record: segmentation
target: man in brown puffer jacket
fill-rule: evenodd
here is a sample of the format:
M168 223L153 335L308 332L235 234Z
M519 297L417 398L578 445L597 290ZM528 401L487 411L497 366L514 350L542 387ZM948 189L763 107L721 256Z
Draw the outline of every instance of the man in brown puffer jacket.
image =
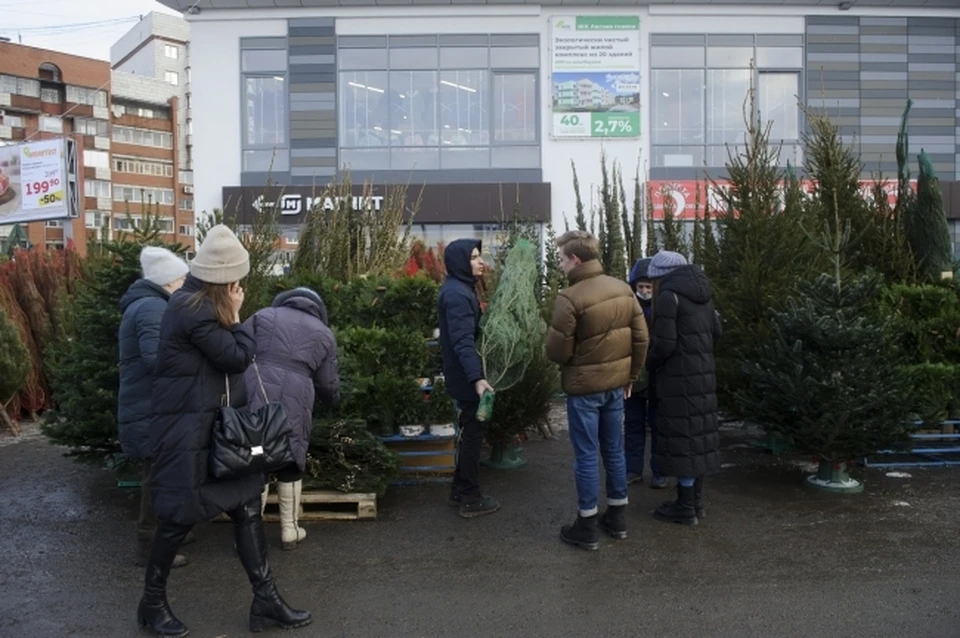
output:
M598 548L598 527L615 538L626 538L625 508L627 503L626 465L623 447L623 402L643 368L649 342L648 332L643 313L629 285L618 279L605 275L599 259L598 239L584 231L569 231L556 240L560 250L560 265L571 285L561 291L556 301L546 344L547 356L561 367L562 388L566 394L570 436L575 455L574 467L578 496L579 514L575 523L561 528L561 539L568 543L591 551ZM600 478L599 467L600 456L603 460L606 477L607 510L598 518Z

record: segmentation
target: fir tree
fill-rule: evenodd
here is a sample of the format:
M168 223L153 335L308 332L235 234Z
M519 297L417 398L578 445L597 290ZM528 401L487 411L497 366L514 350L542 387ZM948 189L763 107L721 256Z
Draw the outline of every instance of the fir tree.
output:
M663 218L659 231L658 243L661 249L680 253L685 255L689 252L684 223L681 217L682 211L677 211L675 201L671 195L665 191L662 196L663 204Z
M600 242L601 246L602 262L607 273L614 277L623 278L625 274L625 253L624 230L621 221L621 201L617 184L621 182L619 166L615 163L608 168L606 153L601 153L601 213L603 236Z
M117 394L119 385L118 336L122 315L119 305L120 298L141 274L139 257L143 245L163 245L159 237L159 227L147 217L145 224L130 235L103 245L110 258L89 265L91 271L79 285L74 305L75 336L57 344L47 359L54 407L45 413L41 431L54 443L71 448L68 454L84 461L98 463L113 460L120 452L117 436ZM165 246L181 253L183 246Z
M571 167L573 175L573 187L575 196L576 208L576 213L575 222L578 230L584 231L588 230L586 218L584 212L584 206L581 194L578 176L575 164L573 160L571 160Z
M29 353L17 327L10 319L5 311L0 307L0 423L4 424L14 435L19 434L19 428L8 412L8 405L25 384L30 370L30 360Z
M919 175L915 202L905 210L904 223L907 237L921 278L929 282L935 282L941 280L941 273L952 271L952 245L949 228L946 221L940 185L928 155L922 149L919 158Z
M639 161L638 166L634 176L634 193L632 211L632 232L631 241L629 247L629 260L631 268L634 262L644 256L644 250L643 237L645 220L644 215L643 188L640 180Z
M657 230L654 218L655 210L652 195L652 186L648 185L646 188L646 217L645 221L646 229L646 237L645 252L646 256L650 257L656 254L660 248L657 235Z
M819 247L830 255L831 271L808 286L798 287L787 308L775 314L773 335L762 344L756 357L742 363L748 381L736 395L740 408L749 418L788 438L797 450L835 464L851 461L905 439L909 431L910 383L901 365L889 318L876 311L883 281L876 275L845 276L845 254L851 235L849 223L843 224L836 209L834 224L826 224Z

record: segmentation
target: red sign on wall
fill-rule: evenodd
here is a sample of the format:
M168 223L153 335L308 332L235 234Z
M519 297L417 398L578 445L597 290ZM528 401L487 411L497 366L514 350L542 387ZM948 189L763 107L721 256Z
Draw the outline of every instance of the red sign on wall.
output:
M715 184L692 180L670 181L647 181L647 186L655 220L662 220L664 215L664 202L670 199L673 203L673 214L675 218L691 221L702 216L708 204L713 218L718 211L726 210L724 195L727 183L719 181ZM898 189L896 181L888 181L883 185L890 205L896 205ZM874 184L873 180L861 180L860 185L861 190L866 198L872 199ZM801 181L800 186L802 191L809 196L813 193L815 186L814 181ZM915 188L916 184L914 179L911 183Z

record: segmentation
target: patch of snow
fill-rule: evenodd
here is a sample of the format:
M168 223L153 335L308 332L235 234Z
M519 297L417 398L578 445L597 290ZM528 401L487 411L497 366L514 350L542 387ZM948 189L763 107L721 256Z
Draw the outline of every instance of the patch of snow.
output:
M819 469L819 464L817 463L805 461L798 461L796 460L791 463L800 469L804 472L811 473L817 473Z
M725 464L721 464L721 469L726 469L735 467L738 465L731 463L723 463Z
M891 478L912 478L912 475L906 472L899 472L893 471L895 472L887 472L884 476Z
M892 504L897 507L910 507L909 503L905 501L894 501Z
M860 484L857 480L850 478L839 482L823 480L815 476L811 476L806 479L810 483L824 487L829 487L850 488L858 486Z

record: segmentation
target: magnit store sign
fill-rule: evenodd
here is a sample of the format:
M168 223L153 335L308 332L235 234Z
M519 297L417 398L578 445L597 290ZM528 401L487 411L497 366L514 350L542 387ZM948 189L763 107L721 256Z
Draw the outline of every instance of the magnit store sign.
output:
M282 195L278 198L269 199L263 194L259 195L250 205L259 213L267 213L275 210L282 216L298 216L305 212L316 209L331 211L347 205L354 210L369 210L377 212L382 210L384 196L355 196L348 198L325 196L310 196L302 194L291 193Z

